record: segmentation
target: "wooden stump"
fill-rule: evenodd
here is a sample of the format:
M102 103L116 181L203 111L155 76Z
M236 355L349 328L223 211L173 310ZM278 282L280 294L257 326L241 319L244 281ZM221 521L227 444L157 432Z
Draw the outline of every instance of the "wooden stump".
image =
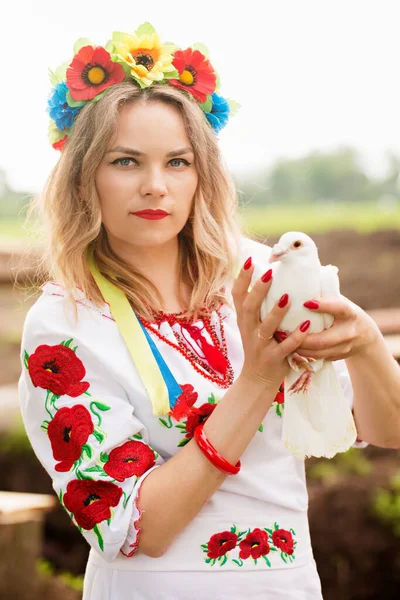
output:
M40 584L39 575L36 569L36 562L41 553L43 530L43 522L46 512L53 509L56 504L56 498L49 495L8 492L0 492L0 598L6 600L19 600L36 599Z

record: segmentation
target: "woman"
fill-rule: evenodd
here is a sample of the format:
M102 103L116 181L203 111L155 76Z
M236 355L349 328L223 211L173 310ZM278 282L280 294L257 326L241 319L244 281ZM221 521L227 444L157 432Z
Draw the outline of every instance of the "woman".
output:
M207 57L199 51L164 48L148 25L131 36L115 33L107 50L80 44L63 80L59 71L53 74L54 94L50 102L53 145L63 151L38 205L50 233L46 262L55 280L42 285L42 294L26 315L21 348L22 371L19 388L23 419L33 448L51 478L60 501L91 547L84 583L84 600L273 598L315 600L322 596L309 536L304 465L284 448L281 439L283 405L280 385L288 372L287 356L296 349L303 356L332 359L354 413L360 439L384 447L400 447L400 374L374 322L360 309L346 299L320 301L317 310L334 314L336 323L325 333L308 334L308 320L278 345L273 336L291 303L286 294L261 323L259 306L270 288L269 248L241 234L235 218L236 201L232 180L222 165L216 135L230 111L215 92L217 79ZM248 291L255 264L265 264L267 273ZM242 266L236 278L238 260Z

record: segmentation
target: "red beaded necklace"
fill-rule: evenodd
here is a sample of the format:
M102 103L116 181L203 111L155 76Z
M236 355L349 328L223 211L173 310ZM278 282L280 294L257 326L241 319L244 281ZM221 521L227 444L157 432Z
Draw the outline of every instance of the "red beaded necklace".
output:
M155 328L151 325L155 323L159 325L166 320L171 325L178 322L182 327L186 327L191 332L196 328L193 324L193 318L188 318L179 316L185 311L178 313L166 313L160 312L155 314L154 321L148 321L140 317L138 317L142 324L166 343L180 352L183 357L188 360L194 369L204 377L212 381L221 387L228 388L232 385L234 377L234 372L227 354L227 348L223 324L223 318L219 309L215 309L219 320L219 326L221 334L222 348L216 332L215 327L211 322L211 315L205 315L202 319L204 327L209 334L213 342L214 346L210 349L220 354L221 361L221 365L225 367L225 373L222 378L215 375L215 369L210 368L210 365L189 348L180 334L174 330L178 345L170 341ZM201 335L199 329L194 339L200 339ZM217 358L217 354L213 357Z

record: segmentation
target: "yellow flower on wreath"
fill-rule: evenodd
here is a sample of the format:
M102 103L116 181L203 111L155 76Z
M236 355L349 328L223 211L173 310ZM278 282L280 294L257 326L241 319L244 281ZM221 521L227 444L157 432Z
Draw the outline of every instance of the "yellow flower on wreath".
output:
M173 59L173 53L179 48L171 43L161 44L159 37L154 28L150 23L146 22L137 29L134 34L129 34L121 32L113 32L111 41L107 44L106 48L112 56L113 60L119 62L123 67L126 73L134 78L142 88L151 86L154 82L160 82L165 79L178 78L178 72L172 63Z

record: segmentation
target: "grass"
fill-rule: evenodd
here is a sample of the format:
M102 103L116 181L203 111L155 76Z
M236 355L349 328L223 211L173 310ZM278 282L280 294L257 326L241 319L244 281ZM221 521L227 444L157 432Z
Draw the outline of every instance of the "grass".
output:
M363 203L336 203L322 202L318 204L271 205L263 207L251 206L240 210L244 224L249 233L256 235L280 235L286 231L302 231L306 233L325 233L336 230L351 229L363 233L367 233L379 230L400 229L400 203L394 204L387 204L375 202ZM34 243L34 236L24 228L23 220L17 219L0 219L0 244L4 246L9 244Z
M272 205L263 207L249 207L241 211L245 225L250 233L257 235L280 235L287 231L301 231L309 234L316 233L327 233L331 231L347 229L355 230L361 233L367 233L379 230L400 229L400 204L387 206L376 203L354 203L340 204L322 203L318 204L305 204L289 206Z

